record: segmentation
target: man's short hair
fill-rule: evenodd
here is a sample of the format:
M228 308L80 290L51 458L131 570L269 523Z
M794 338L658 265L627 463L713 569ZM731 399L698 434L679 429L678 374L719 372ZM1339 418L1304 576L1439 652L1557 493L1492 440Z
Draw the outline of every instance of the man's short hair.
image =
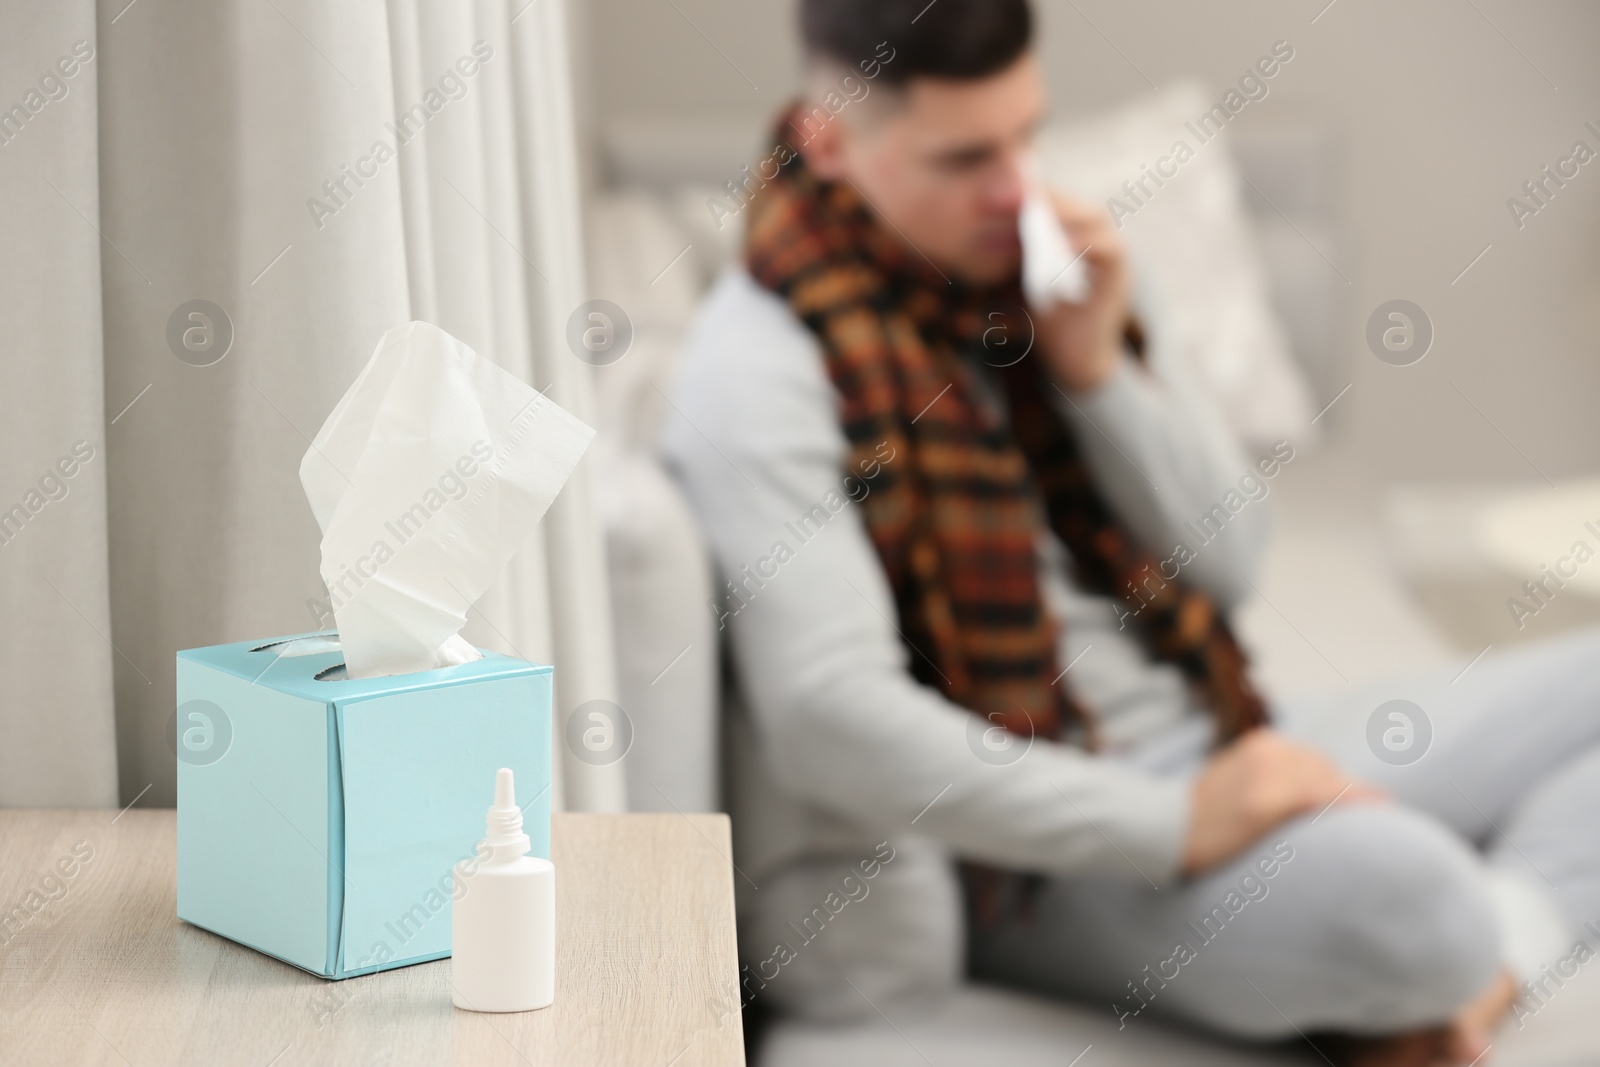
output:
M829 62L852 71L862 61L873 57L884 41L894 49L894 61L881 66L881 81L899 88L918 76L961 80L980 79L1009 67L1029 48L1032 32L1032 15L1026 0L884 0L800 0L800 24L809 61Z

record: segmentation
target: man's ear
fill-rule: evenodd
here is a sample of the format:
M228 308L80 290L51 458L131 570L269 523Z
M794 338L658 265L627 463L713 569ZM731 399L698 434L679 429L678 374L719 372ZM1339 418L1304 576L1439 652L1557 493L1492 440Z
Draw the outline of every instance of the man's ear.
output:
M828 120L819 124L804 123L797 129L792 126L791 131L796 134L796 141L808 167L823 180L835 181L845 176L846 141L850 134L840 116L831 116ZM827 114L826 109L816 108L817 113Z

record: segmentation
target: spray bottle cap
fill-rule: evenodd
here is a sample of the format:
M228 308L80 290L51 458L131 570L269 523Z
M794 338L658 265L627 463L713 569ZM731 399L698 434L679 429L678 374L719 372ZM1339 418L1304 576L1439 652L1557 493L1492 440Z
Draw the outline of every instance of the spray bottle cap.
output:
M516 856L524 855L530 847L530 839L522 831L523 822L522 812L515 802L513 771L508 768L500 768L497 772L494 803L487 811L485 845L493 849L514 848Z

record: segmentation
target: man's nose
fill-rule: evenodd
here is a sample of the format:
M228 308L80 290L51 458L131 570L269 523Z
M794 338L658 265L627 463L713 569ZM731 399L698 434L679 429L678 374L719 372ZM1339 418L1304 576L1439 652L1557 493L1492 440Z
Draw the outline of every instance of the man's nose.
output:
M1026 192L1026 173L1021 158L1014 158L1003 161L989 188L989 198L992 206L996 211L1019 212Z

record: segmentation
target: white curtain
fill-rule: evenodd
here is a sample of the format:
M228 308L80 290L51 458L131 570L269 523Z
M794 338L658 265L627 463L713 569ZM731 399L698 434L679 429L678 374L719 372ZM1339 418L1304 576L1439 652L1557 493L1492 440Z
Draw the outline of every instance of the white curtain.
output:
M177 649L319 629L318 532L297 480L299 456L386 328L416 318L439 324L592 424L591 370L566 348L565 322L584 296L564 0L323 4L310 0L228 0L211 4L113 0L0 8L0 108L22 107L0 117L0 310L8 374L0 436L0 509L24 508L9 526L0 518L0 586L5 595L0 657L7 683L0 709L0 805L173 804L173 657ZM594 521L587 459L495 589L474 609L465 635L477 644L556 665L558 723L580 702L616 696L602 544ZM624 806L621 768L577 762L557 740L566 806L597 811ZM169 344L169 319L192 300L216 305L215 332ZM226 356L206 364L232 329Z

